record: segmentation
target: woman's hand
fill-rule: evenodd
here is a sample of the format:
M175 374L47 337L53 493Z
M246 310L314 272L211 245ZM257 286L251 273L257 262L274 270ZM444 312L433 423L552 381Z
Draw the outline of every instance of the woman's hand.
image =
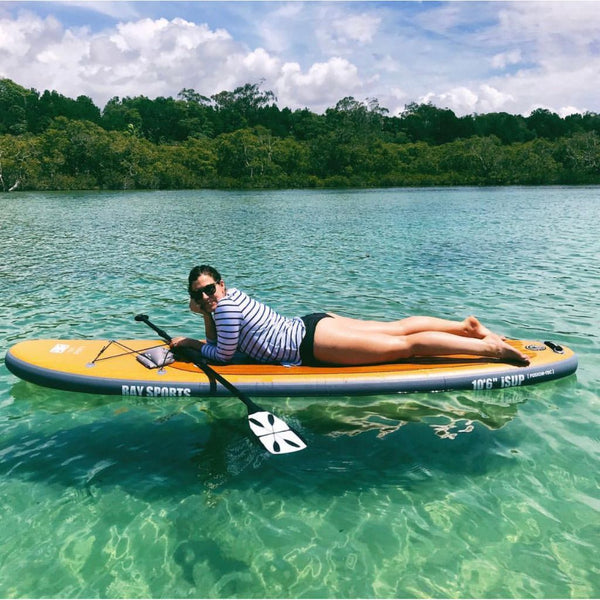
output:
M172 338L170 346L171 348L182 347L187 347L196 349L198 350L202 348L203 342L195 339L181 336L179 337Z
M191 298L190 297L189 307L191 311L197 314L200 314L205 317L209 317L210 313L204 309L202 303L200 303Z

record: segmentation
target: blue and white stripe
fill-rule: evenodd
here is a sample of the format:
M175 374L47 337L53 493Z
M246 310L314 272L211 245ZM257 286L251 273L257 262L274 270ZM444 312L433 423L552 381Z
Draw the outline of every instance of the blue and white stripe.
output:
M268 363L282 363L296 365L301 363L299 348L305 333L305 325L301 318L285 318L266 305L253 299L235 288L231 288L219 302L213 316L217 333L217 340L209 340L202 348L202 355L211 361L227 363L231 361L236 351L241 351L259 362Z

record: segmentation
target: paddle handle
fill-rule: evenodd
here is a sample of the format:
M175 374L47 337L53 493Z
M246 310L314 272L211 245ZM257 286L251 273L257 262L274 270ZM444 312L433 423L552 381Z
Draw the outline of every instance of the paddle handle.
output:
M143 314L139 314L134 317L135 321L140 321L145 323L152 329L168 343L171 344L172 338L162 329L158 327L150 321L148 315Z

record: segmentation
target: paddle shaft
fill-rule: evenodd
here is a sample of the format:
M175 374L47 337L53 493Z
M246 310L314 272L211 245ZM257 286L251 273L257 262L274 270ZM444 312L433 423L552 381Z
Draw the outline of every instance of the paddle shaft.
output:
M245 394L220 374L210 367L206 362L197 360L192 357L189 350L184 347L176 349L178 352L189 359L194 364L205 372L207 376L213 378L223 385L226 389L236 396L246 405L250 412L258 412L262 410ZM150 321L148 315L136 315L135 320L144 322L168 343L172 344L172 339L170 335Z
M246 395L213 369L202 359L198 360L192 356L195 352L192 348L176 348L194 364L202 370L209 378L213 378L219 382L229 391L236 396L246 405L248 412L248 421L250 429L264 447L272 454L285 454L300 451L308 446L299 434L292 429L285 421L271 413L262 409L257 405ZM163 330L152 323L147 315L140 314L135 316L135 320L144 322L164 339L167 343L172 344L172 338Z

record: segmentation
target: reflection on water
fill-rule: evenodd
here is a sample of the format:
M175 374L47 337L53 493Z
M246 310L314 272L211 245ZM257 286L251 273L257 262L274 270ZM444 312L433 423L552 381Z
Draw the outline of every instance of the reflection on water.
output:
M498 390L492 394L484 393L474 395L461 392L441 392L433 394L422 394L356 398L346 397L317 398L306 407L297 410L296 414L305 426L320 434L341 435L356 435L366 431L375 430L380 438L395 431L407 423L427 422L436 430L443 426L444 422L458 424L465 422L471 424L475 422L491 429L500 429L517 414L518 405L527 401L528 395L525 390L510 390ZM308 402L304 398L303 405Z
M495 330L514 337L553 339L573 347L581 359L577 376L537 386L488 391L353 397L262 398L258 403L286 419L309 442L307 451L272 457L249 435L245 407L235 398L192 400L97 396L46 389L20 381L0 367L0 511L3 527L0 596L22 597L598 597L600 584L595 568L600 369L600 262L599 210L597 188L494 189L247 192L108 193L6 195L3 208L0 271L3 311L0 333L4 350L18 340L36 337L136 338L148 335L132 317L144 311L174 335L202 335L201 321L187 310L185 280L190 267L203 261L217 265L228 281L291 316L322 310L385 320L418 313L453 318L474 313Z

